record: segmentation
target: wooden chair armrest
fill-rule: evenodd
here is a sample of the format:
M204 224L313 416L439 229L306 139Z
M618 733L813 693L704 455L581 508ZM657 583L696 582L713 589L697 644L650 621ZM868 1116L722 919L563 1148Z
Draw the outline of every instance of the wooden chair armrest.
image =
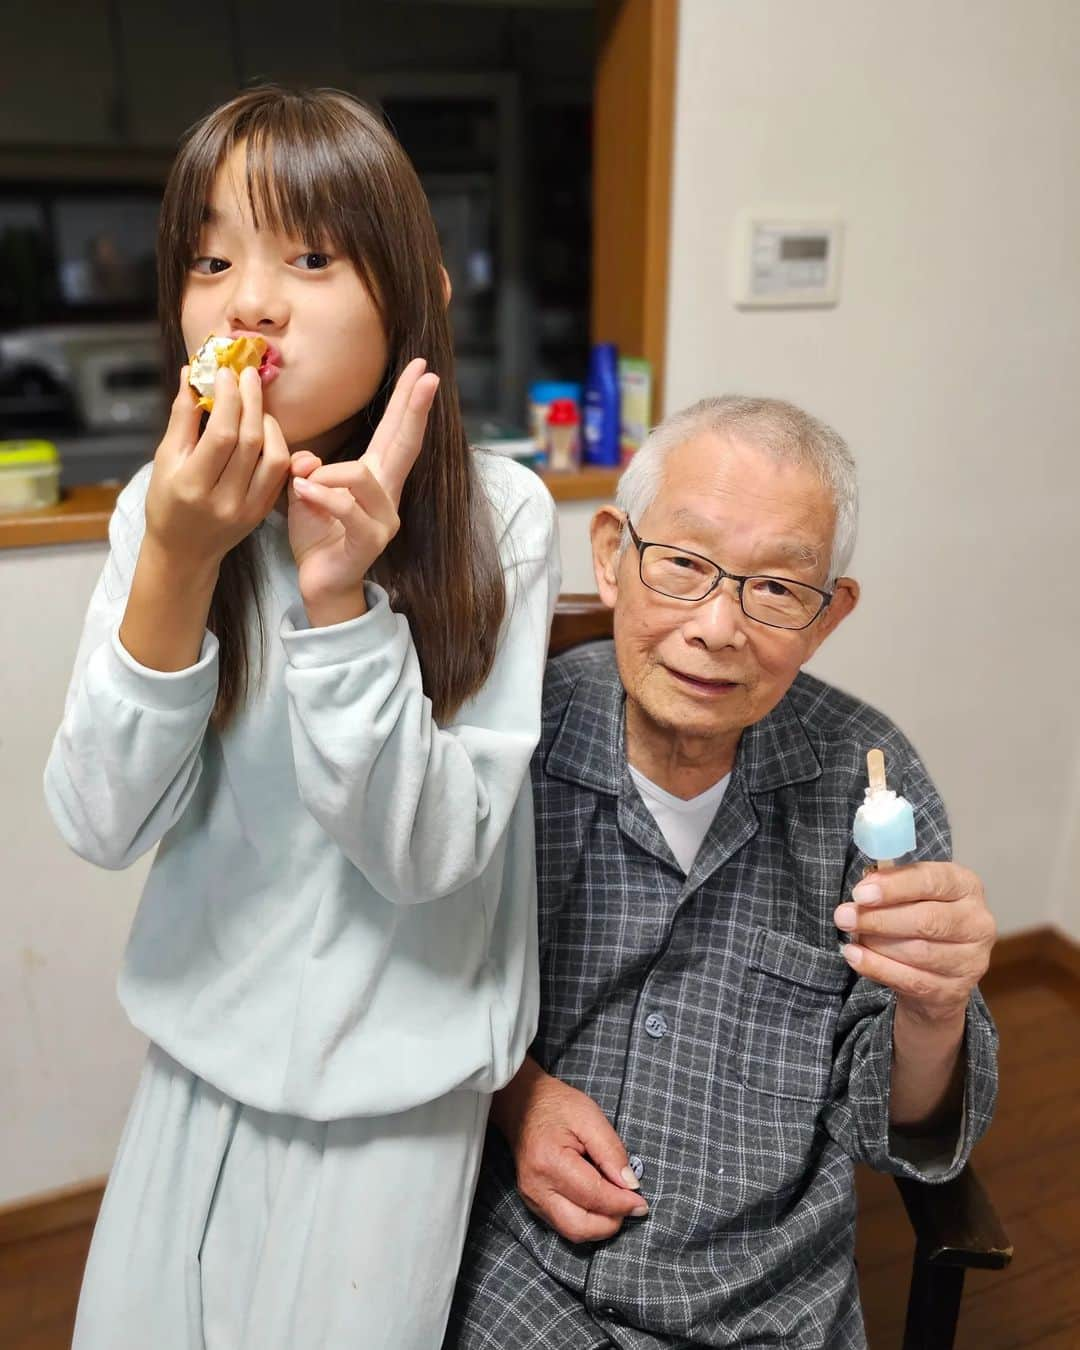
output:
M930 1184L899 1177L895 1179L914 1231L918 1258L933 1265L1002 1270L1012 1260L1013 1248L987 1193L970 1165L954 1180L941 1184Z

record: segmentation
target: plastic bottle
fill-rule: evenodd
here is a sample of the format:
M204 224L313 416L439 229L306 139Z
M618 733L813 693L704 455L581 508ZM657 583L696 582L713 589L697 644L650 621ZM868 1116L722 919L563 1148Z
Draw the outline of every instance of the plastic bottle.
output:
M611 343L598 343L593 345L590 357L589 371L584 393L584 428L583 459L586 464L616 468L620 462L620 393L618 375L616 345Z
M554 381L536 381L530 386L528 415L530 429L537 446L538 466L543 467L547 459L547 416L551 403L556 399L571 399L579 409L581 398L581 383Z
M576 403L570 398L556 398L550 405L547 416L547 431L546 440L548 452L547 466L550 471L568 472L576 470L580 463L579 418Z

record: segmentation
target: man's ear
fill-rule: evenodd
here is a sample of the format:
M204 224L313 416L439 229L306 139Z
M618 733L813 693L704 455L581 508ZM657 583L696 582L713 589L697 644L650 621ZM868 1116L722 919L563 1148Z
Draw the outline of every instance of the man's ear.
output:
M440 266L443 284L444 300L445 305L449 306L452 296L452 286L448 272L444 266Z
M828 607L811 631L811 645L806 659L813 655L823 642L856 607L860 596L860 586L853 578L841 577L835 582L833 597Z
M617 591L618 552L624 521L623 513L611 504L600 508L593 517L590 528L594 571L599 597L607 607L614 609Z

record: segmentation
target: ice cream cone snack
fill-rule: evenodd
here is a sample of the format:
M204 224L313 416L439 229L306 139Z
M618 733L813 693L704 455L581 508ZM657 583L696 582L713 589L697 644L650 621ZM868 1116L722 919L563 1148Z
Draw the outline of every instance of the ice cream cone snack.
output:
M916 841L913 809L908 801L887 787L883 751L874 748L867 755L869 785L865 791L865 800L856 813L852 837L857 848L876 864L878 870L893 866L895 860L914 850Z
M190 358L189 383L199 396L197 406L209 412L213 407L213 392L217 371L223 367L231 368L238 378L243 369L250 366L259 369L268 355L268 343L260 337L227 338L210 335Z

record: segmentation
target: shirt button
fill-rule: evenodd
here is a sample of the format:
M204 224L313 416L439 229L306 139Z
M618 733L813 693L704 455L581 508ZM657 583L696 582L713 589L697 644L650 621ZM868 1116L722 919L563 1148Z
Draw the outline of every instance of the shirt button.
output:
M645 1165L640 1156L631 1154L628 1159L629 1165L635 1176L640 1180L645 1172Z
M663 1013L654 1011L648 1014L645 1020L645 1029L648 1035L655 1039L661 1038L667 1033L668 1027L667 1020Z

